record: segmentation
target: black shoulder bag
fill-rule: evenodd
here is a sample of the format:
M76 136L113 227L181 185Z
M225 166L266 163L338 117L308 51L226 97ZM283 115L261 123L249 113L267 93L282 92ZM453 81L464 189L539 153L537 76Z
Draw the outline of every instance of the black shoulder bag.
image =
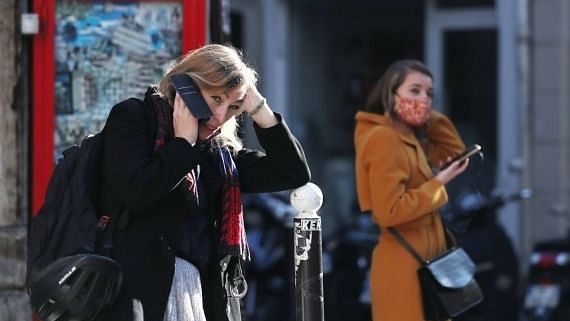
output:
M475 264L463 249L454 246L442 254L429 261L423 259L405 239L400 235L396 229L391 227L387 229L418 262L422 265L418 270L418 276L422 293L422 297L424 316L426 320L439 321L447 320L460 314L481 302L484 296L474 278L475 270Z

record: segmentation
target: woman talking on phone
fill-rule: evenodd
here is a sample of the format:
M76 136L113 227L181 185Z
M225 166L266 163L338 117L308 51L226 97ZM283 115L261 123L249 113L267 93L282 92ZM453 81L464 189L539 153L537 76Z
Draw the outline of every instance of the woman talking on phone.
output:
M101 199L101 212L114 217L119 217L113 240L112 258L121 265L124 281L117 302L101 320L110 321L240 321L239 298L245 294L247 287L241 271L241 263L250 259L243 223L241 193L274 192L298 187L310 181L310 173L302 148L280 115L272 111L266 100L256 88L257 76L255 71L245 63L237 50L223 45L207 45L190 52L176 61L157 86L150 86L144 97L127 99L113 107L104 129L103 185ZM198 88L211 117L199 121L192 112L198 106L187 106L174 84L174 75L187 75ZM242 114L252 118L257 137L265 151L245 149L237 136L237 117Z
M358 200L362 211L370 211L374 220L380 227L382 232L378 243L373 250L370 278L373 321L396 320L417 321L424 320L420 287L417 274L419 263L385 228L393 227L408 241L423 258L429 259L446 250L445 232L438 209L448 201L445 185L467 168L468 160L454 162L444 170L434 172L431 168L439 168L446 162L463 151L465 147L455 128L448 118L442 114L431 110L433 88L431 72L420 62L413 60L401 60L391 65L374 87L363 110L356 113L355 143L356 151L356 173Z

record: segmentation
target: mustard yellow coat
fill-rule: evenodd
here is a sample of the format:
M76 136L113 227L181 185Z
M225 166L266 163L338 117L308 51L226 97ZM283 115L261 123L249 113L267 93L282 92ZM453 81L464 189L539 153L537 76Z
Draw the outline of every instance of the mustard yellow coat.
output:
M363 211L371 211L374 220L380 227L382 232L378 243L373 251L370 275L372 308L373 321L417 321L424 320L417 271L419 264L394 238L385 228L394 226L422 257L429 259L445 250L445 237L438 209L448 201L447 194L444 186L435 179L428 161L434 165L462 152L465 147L452 123L442 113L432 112L425 131L427 138L421 145L412 132L403 132L395 128L389 120L382 115L358 111L356 115L355 141L356 153L356 181L359 204Z

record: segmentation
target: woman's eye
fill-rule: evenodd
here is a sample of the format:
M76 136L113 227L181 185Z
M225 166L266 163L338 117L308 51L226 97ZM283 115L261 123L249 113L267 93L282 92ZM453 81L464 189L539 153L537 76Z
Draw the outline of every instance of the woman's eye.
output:
M434 93L430 91L430 92L427 93L427 96L432 99L433 99L434 95Z
M414 93L412 94L418 95L420 92L421 91L417 88L413 88L412 90L411 88L411 93Z
M230 109L235 111L240 109L240 106L234 105L230 105L229 108Z
M222 101L221 97L217 96L213 96L213 101L214 99L215 103L220 104Z

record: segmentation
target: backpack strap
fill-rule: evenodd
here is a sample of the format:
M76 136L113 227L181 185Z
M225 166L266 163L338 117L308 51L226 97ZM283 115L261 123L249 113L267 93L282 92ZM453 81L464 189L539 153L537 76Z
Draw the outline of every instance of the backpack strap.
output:
M96 244L100 244L100 248L96 251L100 254L104 256L110 257L111 253L112 245L112 237L109 236L112 235L111 226L114 225L114 220L110 216L103 215L99 219L96 229ZM109 229L107 230L108 225Z
M126 223L122 226L123 219L128 212L123 204L117 214L111 217L111 216L104 215L100 217L98 222L97 229L96 244L100 247L95 251L104 256L111 257L111 253L113 246L113 235L118 226L121 229L125 227Z

